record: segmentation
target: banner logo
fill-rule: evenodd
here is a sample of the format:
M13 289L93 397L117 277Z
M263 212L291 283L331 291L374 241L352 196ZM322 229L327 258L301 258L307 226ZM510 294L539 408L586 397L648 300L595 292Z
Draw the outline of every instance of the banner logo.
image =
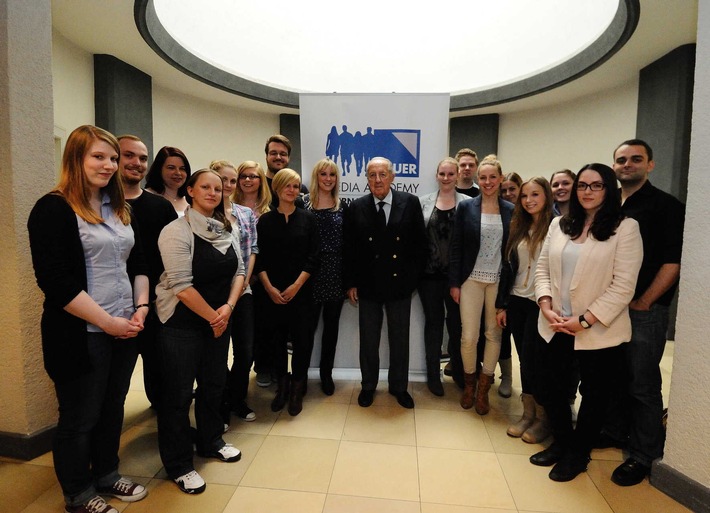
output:
M421 130L401 129L375 129L367 127L364 134L360 131L351 132L347 125L343 125L339 134L336 126L332 126L326 138L326 146L325 155L340 166L343 177L354 175L358 177L365 172L367 163L371 159L378 156L387 158L392 162L396 176L400 178L419 178L419 169Z

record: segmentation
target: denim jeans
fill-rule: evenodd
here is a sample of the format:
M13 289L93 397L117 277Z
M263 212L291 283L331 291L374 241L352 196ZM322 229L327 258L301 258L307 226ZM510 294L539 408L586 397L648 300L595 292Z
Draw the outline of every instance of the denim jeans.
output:
M451 359L452 375L463 380L463 367L460 348L461 338L461 319L458 305L451 296L447 277L431 277L427 276L420 281L418 290L425 318L424 340L427 376L438 378L440 373L440 350L443 341L444 325L446 324L449 337L448 351Z
M225 386L229 337L230 329L218 338L214 338L212 330L205 321L205 329L190 329L161 326L158 337L162 367L163 382L160 407L158 413L158 434L161 459L170 478L174 479L193 470L193 451L190 429L189 411L192 400L193 382L197 380L197 388L195 398L195 415L197 431L197 452L210 452L220 449L225 443L222 438L223 424L220 409Z
M661 389L662 383L661 373L659 365L664 352L668 322L668 306L654 304L649 311L630 310L632 326L632 338L628 344L624 344L626 365L629 381L629 409L631 416L629 447L630 456L645 465L650 466L655 459L662 457L665 438L662 423L663 402Z
M365 299L361 297L359 303L360 350L359 355L362 377L362 390L375 390L378 384L380 364L379 354L380 340L384 311L387 315L387 330L389 345L389 369L388 380L390 392L395 393L406 391L408 384L410 320L411 310L411 297L381 302Z
M331 377L333 369L339 332L339 323L344 299L314 303L312 310L312 319L311 328L314 335L322 312L323 322L323 328L321 340L321 351L319 368L321 377Z
M232 324L231 335L233 350L233 361L232 368L228 371L227 384L227 401L233 410L246 400L248 390L249 376L253 361L253 352L255 323L254 318L254 299L252 294L243 294L237 303L232 316Z
M124 412L124 403L137 357L137 346L135 340L116 339L104 333L87 333L91 371L70 381L54 382L59 406L59 418L53 442L54 467L67 504L72 506L84 503L96 495L96 486L112 486L120 477L118 470L119 459L118 455Z

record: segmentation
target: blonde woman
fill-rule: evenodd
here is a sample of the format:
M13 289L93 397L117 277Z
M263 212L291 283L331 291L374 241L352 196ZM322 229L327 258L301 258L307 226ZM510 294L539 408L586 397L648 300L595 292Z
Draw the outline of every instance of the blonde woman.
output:
M251 208L257 218L269 211L272 200L272 196L267 181L265 173L259 163L247 160L241 163L237 168L238 182L238 186L233 193L232 202Z
M335 388L332 376L338 336L340 315L345 297L345 291L343 283L343 218L346 204L339 199L339 170L335 162L326 158L317 162L312 170L310 188L312 192L304 197L306 207L315 217L319 232L320 248L320 264L313 281L313 305L312 328L314 335L322 312L323 328L321 343L320 374L322 391L327 395L333 395Z
M500 198L500 185L503 180L502 167L494 154L483 159L478 167L478 181L481 192L479 196L463 202L457 208L450 250L449 280L451 297L460 305L462 324L461 350L464 374L464 389L460 405L465 409L469 409L475 404L478 415L486 415L490 409L488 396L501 346L501 328L497 325L495 303L503 255L514 205ZM485 329L486 341L482 369L476 377L476 343L478 339L482 311L485 318Z

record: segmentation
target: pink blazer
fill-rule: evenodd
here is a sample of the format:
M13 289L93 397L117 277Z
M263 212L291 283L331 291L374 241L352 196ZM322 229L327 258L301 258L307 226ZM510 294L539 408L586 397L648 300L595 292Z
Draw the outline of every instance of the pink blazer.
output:
M629 217L622 221L615 234L605 241L599 241L590 236L583 244L570 286L570 295L573 315L578 316L588 310L599 319L591 328L578 332L575 338L575 349L588 350L608 348L629 341L631 336L631 324L628 311L628 304L633 298L637 278L643 257L642 241L637 222ZM540 255L535 276L536 298L551 296L553 310L560 312L561 254L570 237L561 231L558 218L553 219ZM555 335L541 311L538 320L538 331L548 343Z

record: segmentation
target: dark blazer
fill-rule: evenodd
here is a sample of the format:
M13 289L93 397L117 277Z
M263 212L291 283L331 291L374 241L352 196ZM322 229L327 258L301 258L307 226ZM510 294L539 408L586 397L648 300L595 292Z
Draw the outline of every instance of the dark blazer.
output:
M87 290L87 280L84 251L80 238L78 224L75 213L61 195L47 194L38 200L31 212L27 223L32 258L36 279L45 296L41 325L42 344L45 370L53 381L67 381L90 370L87 341L87 322L65 311L64 307L81 292ZM135 243L127 263L128 274L132 281L136 275L147 275L140 238L135 220L132 216L131 224L135 235Z
M478 196L461 202L457 208L451 241L449 269L449 287L460 287L470 275L474 267L480 247L481 225L481 214L482 196ZM508 240L510 223L514 207L512 203L499 198L498 202L503 226L503 240L500 254L504 255L505 248Z
M392 190L392 204L388 224L384 231L380 228L376 206L371 193L352 202L344 214L345 258L344 284L346 289L357 287L359 297L376 301L386 301L404 298L411 295L416 288L426 260L427 243L421 206L417 197L411 194Z

